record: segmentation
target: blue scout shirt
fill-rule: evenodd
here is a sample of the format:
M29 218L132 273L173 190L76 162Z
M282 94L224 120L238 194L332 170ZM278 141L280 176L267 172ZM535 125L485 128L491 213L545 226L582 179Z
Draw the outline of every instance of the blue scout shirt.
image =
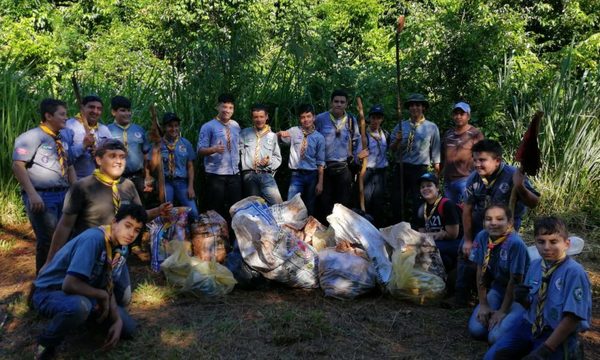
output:
M105 270L105 262L107 258L104 235L104 232L99 228L95 227L87 230L65 244L56 254L48 265L42 269L34 283L37 288L61 287L67 274L74 276L84 281L94 288L102 288L106 287ZM126 261L126 256L119 257L118 263L113 266L113 277L116 278L121 272ZM113 252L118 248L113 246Z
M347 113L341 118L335 120L335 127L332 121L333 115L328 111L317 115L315 122L316 130L322 134L325 139L325 162L334 161L340 162L347 161L348 157L352 156L353 151L349 149L349 144L352 140L352 149L356 148L360 139L360 135L357 122L353 115ZM336 133L336 127L340 128L339 134ZM350 123L351 121L353 130L350 132ZM344 117L348 117L344 123Z
M473 206L472 215L472 234L477 234L483 227L483 223L485 208L492 204L504 204L508 205L513 185L512 178L516 168L512 166L502 163L497 173L490 178L491 186L486 187L480 175L474 170L467 180L465 202ZM514 227L516 231L520 228L521 220L526 210L525 206L517 197L514 213ZM525 181L525 187L538 196L540 195L532 186L527 178Z
M272 172L278 169L282 161L279 145L277 139L277 135L271 131L263 135L260 139L260 144L258 144L258 140L255 129L254 127L244 128L240 133L240 142L239 147L241 155L241 160L242 170L263 170ZM258 159L269 157L271 162L266 166L260 166L255 169L254 163L257 145L259 145Z
M214 146L219 144L225 146L225 150L222 154L216 153L204 157L204 164L206 173L221 175L234 175L239 173L239 165L240 159L239 150L240 126L236 121L231 120L225 125L216 119L212 119L201 127L197 146L198 150ZM230 128L230 147L228 150L226 132L226 126Z
M415 165L427 165L440 163L441 159L440 146L441 144L439 130L436 124L427 120L417 127L411 149L406 149L411 128L411 120L405 120L401 122L402 128L402 138L401 145L396 152L397 155L401 149L405 149L402 155L402 162ZM392 131L391 139L395 139L400 128L400 125L396 125ZM399 162L400 157L396 155L396 162Z
M494 278L493 285L498 285L505 289L510 279L510 274L525 275L529 264L529 258L526 245L517 233L512 232L505 241L495 247L492 251L488 265L488 272ZM471 252L471 260L478 265L483 265L485 254L488 251L489 235L488 231L483 230L476 235Z
M126 166L124 174L130 174L140 172L144 167L144 154L147 154L151 148L149 141L147 140L145 130L139 125L131 123L126 127L121 126L115 122L108 125L108 128L112 134L112 137L121 141L125 144L128 151L126 162ZM124 134L126 131L127 141L124 140Z
M289 129L288 132L290 137L281 139L283 143L290 145L290 154L288 163L288 167L293 170L317 170L318 166L325 166L325 138L316 130L307 136L307 146L303 157L301 157L301 148L304 137L303 132L301 127L297 126Z
M179 178L188 179L187 162L196 160L196 153L191 143L186 138L179 137L175 144L174 156L175 160L175 169L174 178ZM161 152L163 163L163 169L165 177L170 177L171 175L169 169L169 151L166 145L166 139L161 140Z
M376 169L386 168L388 165L387 155L388 143L386 133L381 128L378 133L373 134L381 139L379 141L374 137L369 128L366 132L368 142L368 146L369 154L367 162L367 168L378 168ZM362 143L360 140L356 148L354 156L356 162L359 163L358 154L362 149Z
M83 147L83 140L85 136L85 129L82 123L75 118L72 118L66 121L66 127L72 131L72 141L71 154L73 158L73 165L78 179L79 179L92 174L96 167L96 163L91 151ZM97 144L102 141L112 137L110 131L105 125L98 123L98 128L93 133Z
M546 301L543 310L543 316L544 326L548 326L555 329L562 319L564 313L572 313L581 320L577 329L578 332L590 329L592 300L592 296L589 279L583 267L576 261L569 257L555 271L552 275L547 288L547 292ZM525 279L525 284L531 286L530 295L531 304L529 310L524 317L532 324L536 321L536 311L538 299L538 294L542 281L542 259L538 259L533 261Z
M33 187L39 190L60 187L69 188L68 176L66 171L69 164L69 139L63 139L64 129L60 132L61 141L67 157L65 160L65 176L62 175L62 169L59 160L55 140L38 127L31 129L17 137L15 141L14 149L12 157L14 161L22 161L26 163L26 170Z

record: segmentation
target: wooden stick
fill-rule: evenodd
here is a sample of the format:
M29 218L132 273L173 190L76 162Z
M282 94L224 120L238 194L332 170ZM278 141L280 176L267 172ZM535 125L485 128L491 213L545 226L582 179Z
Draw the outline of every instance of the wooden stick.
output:
M397 87L396 91L397 99L397 116L399 127L400 142L401 142L403 137L402 128L402 109L401 92L400 69L400 49L399 42L400 34L403 30L405 23L405 18L402 14L398 19L395 37L396 57L396 83ZM401 144L400 144L398 154L399 177L400 205L400 215L402 220L404 220L404 209L405 205L404 192L404 181L403 157Z
M162 157L161 153L161 149L162 133L158 120L156 110L154 105L150 105L150 110L152 119L152 123L151 134L150 136L153 141L152 155L151 160L151 168L156 170L157 174L158 186L159 199L161 203L166 203L166 196L165 181Z
M74 72L71 78L71 79L75 95L78 105L80 112L80 114L85 131L86 135L90 134L91 130L89 124L85 115L81 110L83 107L82 96L81 98L80 88Z
M368 141L366 135L366 123L364 114L362 101L361 97L356 97L359 117L359 122L361 139L362 149L367 149L368 145ZM361 170L359 176L359 193L360 207L363 212L366 212L365 202L364 187L364 180L366 172L367 167L368 157L366 157L361 160Z

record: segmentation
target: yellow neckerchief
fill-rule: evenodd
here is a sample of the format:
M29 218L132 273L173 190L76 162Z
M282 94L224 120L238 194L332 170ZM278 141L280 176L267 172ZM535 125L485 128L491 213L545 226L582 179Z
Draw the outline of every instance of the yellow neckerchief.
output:
M302 127L300 127L301 130L303 134L303 138L300 149L300 158L303 159L305 155L308 144L308 136L314 132L315 130L315 125L313 124L310 129L307 130Z
M85 128L86 128L86 124L84 124L82 115L80 114L82 113L79 113L75 115L75 119ZM90 125L88 121L87 126L90 130L95 130L90 132L93 134L97 128L98 130L99 124L97 121L95 125Z
M543 311L545 304L547 296L548 285L554 272L564 263L567 258L566 251L562 257L552 264L551 265L546 262L546 260L542 260L542 279L539 291L537 296L536 317L534 322L532 326L532 333L535 337L539 336L543 329Z
M61 175L64 177L66 174L66 154L61 140L59 135L53 131L46 125L44 123L40 123L39 127L43 132L52 137L55 142L58 158L59 163L61 170Z
M219 123L225 127L226 142L228 152L229 151L231 151L231 131L229 125L229 121L232 121L230 120L226 122L228 123L223 122L217 115L215 118Z
M438 196L438 197L434 203L432 208L429 214L427 214L427 202L424 203L424 208L423 213L425 226L426 230L429 230L429 226L428 223L436 209L442 198L442 196Z
M488 240L487 249L485 249L485 254L482 266L481 277L481 281L484 281L484 276L487 270L493 249L504 242L512 232L512 226L509 226L505 234L501 236L495 240L493 240L488 235Z
M497 179L503 170L504 168L504 163L501 163L501 164L498 170L493 174L486 178L487 177L481 177L483 183L487 190L491 189L495 183Z
M113 291L113 278L112 274L114 265L111 241L112 232L111 231L111 225L105 225L100 227L104 234L105 247L106 253L105 269L106 285L106 290L109 296L109 304L111 299ZM116 261L119 258L115 258Z
M98 181L107 186L110 186L112 190L112 196L115 215L120 207L121 202L120 195L118 189L118 183L120 182L120 178L115 180L108 175L104 173L99 169L94 169L93 175Z
M166 147L168 151L168 167L170 176L173 177L175 176L175 153L176 145L179 140L179 134L174 140L173 142L169 142L165 136L163 139Z
M407 143L407 152L412 150L412 149L414 142L415 134L419 126L423 124L425 120L425 118L423 114L419 119L415 122L409 119L409 123L411 128L408 136Z
M126 149L128 150L128 136L127 132L132 123L131 122L129 123L125 126L123 126L117 123L117 121L114 121L114 123L117 127L121 129L123 133L122 138L123 143Z
M258 169L260 160L260 144L263 137L271 131L271 129L269 125L265 125L265 127L261 130L260 131L254 127L254 129L256 137L256 143L254 155L254 170Z
M331 111L329 113L332 124L336 130L336 135L340 135L341 131L344 127L348 119L348 115L345 111L344 114L341 119L341 120L338 125L337 120Z

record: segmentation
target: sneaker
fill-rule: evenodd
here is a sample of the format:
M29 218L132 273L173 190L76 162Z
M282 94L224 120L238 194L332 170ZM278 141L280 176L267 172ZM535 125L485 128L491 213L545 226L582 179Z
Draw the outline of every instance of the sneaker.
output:
M35 352L35 356L34 359L37 360L44 360L53 359L55 355L55 347L45 346L38 344Z

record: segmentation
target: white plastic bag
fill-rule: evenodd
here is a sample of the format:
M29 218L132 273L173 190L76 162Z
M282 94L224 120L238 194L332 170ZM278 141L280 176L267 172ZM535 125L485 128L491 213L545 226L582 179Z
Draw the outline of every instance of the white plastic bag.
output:
M319 252L319 279L320 285L326 296L342 299L351 299L371 291L377 284L377 273L372 265L366 257L360 256L351 251L341 252L333 248L328 248Z

